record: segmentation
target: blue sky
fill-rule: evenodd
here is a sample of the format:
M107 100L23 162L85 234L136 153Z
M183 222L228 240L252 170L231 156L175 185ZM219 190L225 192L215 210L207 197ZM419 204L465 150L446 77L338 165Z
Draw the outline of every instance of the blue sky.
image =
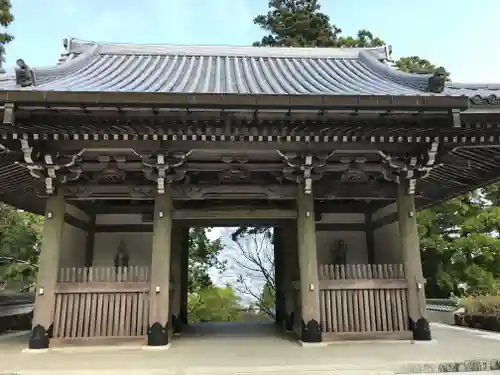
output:
M13 10L16 20L10 29L16 39L7 49L7 66L12 66L16 58L22 58L32 66L54 65L62 51L62 38L70 36L88 40L120 42L149 43L246 45L260 38L264 34L252 22L254 15L267 11L267 0L42 0L13 0ZM418 55L447 68L452 73L453 81L472 82L500 82L500 42L498 38L499 28L500 0L482 0L477 3L469 0L423 0L416 2L404 0L322 0L323 9L337 26L342 28L345 34L354 34L359 28L366 28L393 46L394 56Z

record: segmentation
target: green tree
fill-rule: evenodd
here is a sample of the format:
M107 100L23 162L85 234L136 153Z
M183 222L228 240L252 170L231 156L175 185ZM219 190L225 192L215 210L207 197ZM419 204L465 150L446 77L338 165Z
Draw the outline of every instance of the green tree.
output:
M254 43L254 46L271 46L304 47L312 46L319 47L370 47L384 45L383 41L367 30L359 30L356 37L347 37L341 36L342 30L330 22L329 16L321 12L321 7L318 0L270 0L268 3L269 11L254 18L254 23L266 31L268 35L264 36L261 40Z
M242 299L236 293L234 289L230 286L222 288L214 286L206 286L190 294L188 300L188 308L189 320L192 322L203 322L207 321L216 322L226 322L237 321L243 309L240 303Z
M211 242L207 235L211 228L198 228L190 228L189 245L188 278L188 293L194 293L204 288L214 286L208 272L210 268L215 268L221 271L225 269L226 263L219 260L219 255L223 247L219 238Z
M488 187L476 190L465 195L434 206L419 213L419 228L421 236L421 244L424 275L427 281L426 292L429 297L448 297L452 291L456 295L475 293L498 293L498 282L500 278L500 240L499 236L500 220L500 207L497 200L498 194L498 184L494 184Z
M7 29L14 20L14 16L11 12L12 5L10 0L0 0L0 24L2 29L0 32L0 55L3 62L5 58L5 45L13 41L14 37L6 31Z
M40 249L41 239L40 233L43 222L43 217L18 210L0 202L0 282L9 288L14 288L21 285L34 282L38 268L37 265Z

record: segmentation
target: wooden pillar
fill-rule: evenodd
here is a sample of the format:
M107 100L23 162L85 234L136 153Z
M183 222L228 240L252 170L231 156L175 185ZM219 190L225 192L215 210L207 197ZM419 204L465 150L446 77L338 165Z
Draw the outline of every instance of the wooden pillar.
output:
M428 321L425 317L426 302L425 297L425 282L423 275L420 253L419 237L414 199L413 195L407 194L407 186L401 183L398 187L397 206L398 214L399 232L401 238L403 261L406 277L408 281L408 310L410 322L414 340L431 340L431 333Z
M188 270L189 260L189 227L183 227L181 237L182 235L182 242L181 265L181 294L180 315L180 319L183 324L187 326L188 320L188 278L189 274Z
M374 238L373 223L372 212L366 212L365 215L365 233L368 263L370 264L374 264L375 262Z
M283 279L284 301L284 322L285 330L290 332L293 330L296 313L295 312L295 305L294 301L295 297L294 282L299 280L297 272L298 266L298 262L297 258L298 254L297 245L297 236L295 235L297 228L294 222L293 225L287 224L283 227L282 233L283 249Z
M285 312L284 277L283 260L284 256L283 239L283 229L277 226L273 228L274 259L275 277L275 321L277 326L282 326L285 320L284 316Z
M302 311L302 326L301 341L310 343L322 341L320 321L319 285L316 243L315 219L314 208L314 198L312 194L305 194L303 186L299 186L297 202L298 255L300 271L300 292Z
M94 205L92 205L92 208L88 215L89 215L89 219L87 232L87 236L85 250L85 267L92 267L94 254L95 235L96 217L96 213L94 210Z
M182 296L181 298L182 290L182 273L181 266L182 260L181 260L183 248L182 247L182 228L179 222L174 222L172 229L172 237L171 276L172 286L171 293L172 291L171 302L171 315L172 329L174 334L178 334L181 330L180 312Z
M62 242L62 237L65 220L64 220L66 205L63 192L59 190L56 195L49 197L46 203L45 217L41 250L39 257L38 264L39 268L36 285L36 294L31 336L29 342L29 349L41 349L48 348L53 326L53 317L55 305L55 293Z
M168 330L169 326L169 295L170 273L171 247L172 215L172 202L169 189L166 189L165 193L157 195L155 200L154 213L151 276L150 301L150 310L148 336L148 345L153 346L163 346L168 344L169 340Z

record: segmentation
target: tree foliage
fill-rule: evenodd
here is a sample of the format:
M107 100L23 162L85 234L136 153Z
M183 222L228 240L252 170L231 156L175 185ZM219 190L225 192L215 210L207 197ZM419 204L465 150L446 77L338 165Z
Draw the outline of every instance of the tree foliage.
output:
M0 282L10 288L16 287L24 284L34 282L37 271L37 265L41 242L41 228L43 224L43 217L18 210L0 202Z
M11 11L12 6L10 0L0 0L0 24L1 28L0 33L0 51L1 61L3 61L5 57L5 45L13 41L14 37L6 31L7 29L12 22L14 21L14 17Z
M188 313L190 322L230 322L239 320L239 316L243 309L240 303L241 299L232 287L228 286L224 287L207 286L199 289L195 292L189 294L188 301Z
M273 319L275 315L274 309L275 283L274 254L272 229L260 227L258 228L244 227L237 233L233 233L233 239L234 249L231 251L234 255L232 259L233 271L237 276L236 290L242 295L250 298L259 310Z
M255 42L253 46L311 47L370 47L384 45L383 41L367 30L359 30L356 37L346 37L341 35L342 30L330 22L329 16L321 12L321 7L318 0L271 0L268 2L269 10L266 14L257 15L254 19L254 23L267 32L268 34L259 41Z
M219 259L219 254L223 248L220 239L210 240L207 235L211 228L198 228L190 228L189 245L188 278L188 292L193 293L197 292L204 288L214 286L208 271L211 268L222 270L225 268L225 262L221 262Z
M426 290L428 297L447 297L452 293L459 295L481 293L500 293L498 286L500 279L500 208L498 200L499 184L494 184L486 188L479 189L420 212L418 216L424 275L427 281Z

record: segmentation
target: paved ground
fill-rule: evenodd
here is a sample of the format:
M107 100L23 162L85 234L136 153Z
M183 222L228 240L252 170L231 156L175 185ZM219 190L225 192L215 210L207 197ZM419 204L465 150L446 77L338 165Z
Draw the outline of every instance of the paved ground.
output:
M437 363L455 363L467 360L479 360L488 361L500 359L500 335L460 329L433 324L434 342L422 344L412 344L408 342L364 342L360 343L344 342L322 347L303 348L286 336L277 334L272 325L241 325L225 324L219 325L205 324L193 328L180 338L173 341L169 351L146 351L136 347L123 347L119 350L102 348L75 349L42 353L32 353L20 352L27 344L27 334L0 339L0 371L16 372L22 375L39 374L120 374L173 374L180 375L241 374L296 375L312 372L316 375L329 374L349 374L353 375L407 373L416 371L425 372L436 368ZM76 373L70 369L80 369Z

